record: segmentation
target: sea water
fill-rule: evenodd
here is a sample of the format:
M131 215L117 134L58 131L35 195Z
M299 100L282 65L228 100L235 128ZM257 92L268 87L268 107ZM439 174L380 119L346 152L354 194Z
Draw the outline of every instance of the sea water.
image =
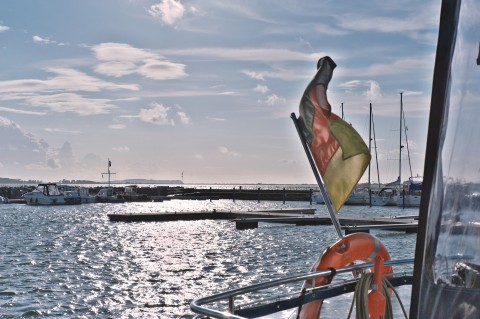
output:
M193 299L234 288L307 272L326 246L338 240L333 226L299 226L261 223L257 229L237 231L233 221L219 220L155 222L110 222L107 213L155 213L180 211L245 210L276 209L295 207L316 208L316 214L327 216L325 206L303 202L238 201L226 200L204 201L171 200L172 201L114 204L92 204L44 207L15 204L0 205L0 318L194 318L189 305ZM413 258L416 235L398 232L374 231L373 233L384 242L393 258ZM344 206L340 214L345 216L368 217L381 217L418 214L418 209L404 209L393 207ZM333 318L345 317L350 305L347 301L343 306L325 304Z

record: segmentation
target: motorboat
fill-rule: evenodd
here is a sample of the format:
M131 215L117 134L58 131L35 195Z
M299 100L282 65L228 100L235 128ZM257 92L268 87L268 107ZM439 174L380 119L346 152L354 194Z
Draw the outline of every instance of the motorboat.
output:
M70 205L81 204L81 198L79 193L78 190L66 190L68 191L63 191L63 195L64 197L65 203Z
M105 203L124 203L125 201L124 197L123 196L119 194L115 194L114 189L111 187L107 188L101 188L95 197L96 202Z
M330 216L337 231L338 239L334 244L327 245L309 271L269 281L260 282L196 299L191 302L191 311L210 318L236 319L249 318L284 318L315 319L327 316L331 318L349 318L353 308L357 318L393 318L391 299L399 297L396 290L402 286L410 286L409 293L403 301L396 317L431 319L436 318L480 318L480 221L479 217L480 203L477 160L480 149L473 141L480 137L480 128L477 123L480 112L476 97L480 92L478 88L480 81L480 16L480 2L472 0L442 0L440 21L430 106L430 113L422 190L422 200L420 204L416 245L412 258L399 259L389 255L388 249L379 238L367 233L354 233L344 236L335 223L335 218ZM404 265L412 265L413 271L402 270ZM298 120L291 114L299 132ZM327 84L316 93L321 95ZM340 307L341 302L346 303L347 307ZM346 309L345 313L339 313L339 309ZM327 76L321 79L331 79Z
M91 203L95 203L96 199L96 197L95 196L90 194L89 189L86 187L80 187L79 186L78 191L80 198L80 200L82 204Z
M23 197L27 205L62 205L66 203L64 196L60 191L56 183L40 183L33 191L23 194Z

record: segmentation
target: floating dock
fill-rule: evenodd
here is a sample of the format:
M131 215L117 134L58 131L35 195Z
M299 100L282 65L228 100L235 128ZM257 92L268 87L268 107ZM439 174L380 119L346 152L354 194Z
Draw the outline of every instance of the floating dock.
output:
M332 225L330 217L314 215L315 208L290 208L289 209L258 211L219 211L215 210L211 211L175 212L135 214L107 214L110 221L121 222L141 222L164 221L173 221L212 220L230 220L236 223L236 229L242 230L258 228L259 223L273 223L292 224L297 226L314 225ZM418 216L414 215L407 216L370 218L352 217L338 217L342 229L348 234L355 232L368 232L372 229L378 229L396 231L400 231L408 233L416 233L418 226Z
M221 219L226 220L233 220L239 218L271 218L292 217L296 217L304 215L308 215L313 216L316 209L314 208L285 208L287 209L276 210L254 211L220 211L216 210L208 211L195 211L152 213L138 214L106 214L111 221L133 222L146 221L168 221L191 220L209 220L207 219L217 220Z

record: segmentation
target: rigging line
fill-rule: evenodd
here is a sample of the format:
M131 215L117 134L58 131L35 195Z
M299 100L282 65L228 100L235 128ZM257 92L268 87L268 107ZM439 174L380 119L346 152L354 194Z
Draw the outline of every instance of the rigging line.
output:
M404 111L402 112L404 127L405 135L405 139L407 148L407 152L409 165L410 171L410 177L413 177L412 170L411 161L410 159L409 146L407 134L408 127L407 129L405 118Z
M376 161L377 171L378 184L380 188L381 182L380 183L379 169L378 155L377 148L376 139L374 122L373 115L373 110L371 114L371 119L373 135L375 152Z

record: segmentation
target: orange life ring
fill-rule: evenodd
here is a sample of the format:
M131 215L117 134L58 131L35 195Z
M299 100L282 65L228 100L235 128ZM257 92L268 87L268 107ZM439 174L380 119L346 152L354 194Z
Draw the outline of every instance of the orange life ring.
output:
M368 262L373 262L376 256L380 256L386 261L391 259L387 249L379 239L374 236L367 233L353 233L344 237L331 246L326 249L311 269L311 272L325 270L331 268L337 268L351 266L357 261ZM320 318L320 314L323 300L316 300L303 305L298 318L305 319L315 319ZM330 283L334 275L327 277L319 277L314 280L310 280L306 281L305 285L312 288L322 286ZM385 274L394 272L391 266L384 266L383 271L384 275Z

